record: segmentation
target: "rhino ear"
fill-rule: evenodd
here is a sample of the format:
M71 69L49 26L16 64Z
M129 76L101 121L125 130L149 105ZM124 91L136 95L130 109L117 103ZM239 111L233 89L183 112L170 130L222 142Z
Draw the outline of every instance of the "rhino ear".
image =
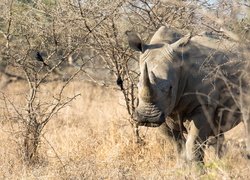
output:
M146 46L148 45L144 44L144 43L136 32L130 31L126 31L125 33L128 37L129 46L133 49L137 51L143 52L146 50Z
M191 39L192 35L193 34L189 33L177 41L171 44L171 48L172 46L173 50L176 50L180 47L182 47L189 43L190 39Z

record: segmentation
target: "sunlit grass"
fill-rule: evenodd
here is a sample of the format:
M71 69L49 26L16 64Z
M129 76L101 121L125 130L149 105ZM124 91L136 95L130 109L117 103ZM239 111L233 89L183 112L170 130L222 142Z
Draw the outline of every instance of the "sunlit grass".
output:
M39 146L39 160L34 166L27 166L23 160L23 155L21 150L22 140L22 136L18 119L13 119L14 115L14 110L9 104L7 110L2 98L0 113L1 118L0 139L1 144L0 149L0 179L222 179L248 179L250 174L249 171L249 163L244 154L244 147L238 145L237 138L234 143L228 143L227 154L220 160L213 155L213 151L206 150L206 163L202 171L182 161L177 161L176 153L173 144L161 136L155 128L150 128L140 127L140 133L145 143L136 144L132 127L128 121L128 116L124 104L122 94L118 89L101 87L94 84L81 81L82 82L72 82L66 90L65 97L69 97L78 93L82 94L66 107L59 112L48 124L42 133L41 142ZM21 108L24 104L25 93L27 93L27 87L20 82L11 84L2 92L10 101L14 102L17 107ZM44 100L50 100L53 93L60 87L61 83L49 83L44 85L40 92Z

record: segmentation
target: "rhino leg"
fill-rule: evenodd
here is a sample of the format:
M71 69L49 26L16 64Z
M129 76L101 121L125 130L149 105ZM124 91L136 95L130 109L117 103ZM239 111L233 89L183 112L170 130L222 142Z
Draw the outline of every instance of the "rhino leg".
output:
M186 145L186 157L188 161L192 161L195 160L195 161L203 163L205 143L211 133L211 128L210 123L214 113L214 109L210 106L205 106L207 107L200 107L196 108L194 112L192 114L189 119L190 123L188 129L188 133ZM204 108L205 110L207 112L204 112Z
M215 153L220 160L223 156L225 152L222 151L224 151L223 147L223 143L225 139L224 134L219 134L221 135L218 135L214 137L208 139L207 143L208 147L212 146L215 152Z
M248 118L247 117L247 122L245 123L247 135L246 142L247 154L247 158L250 159L250 114Z
M185 144L183 137L180 131L173 129L172 129L165 123L163 123L159 128L160 133L166 138L171 140L172 141L176 144L176 149L179 155L180 155L183 149L183 145Z

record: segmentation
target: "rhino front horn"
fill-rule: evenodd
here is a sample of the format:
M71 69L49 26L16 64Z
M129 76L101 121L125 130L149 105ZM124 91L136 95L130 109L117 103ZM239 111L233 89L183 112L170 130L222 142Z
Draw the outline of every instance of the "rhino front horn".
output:
M150 103L154 103L158 101L157 93L155 88L151 83L149 77L147 65L145 62L142 74L142 84L143 86L141 91L140 94L141 99L146 102Z

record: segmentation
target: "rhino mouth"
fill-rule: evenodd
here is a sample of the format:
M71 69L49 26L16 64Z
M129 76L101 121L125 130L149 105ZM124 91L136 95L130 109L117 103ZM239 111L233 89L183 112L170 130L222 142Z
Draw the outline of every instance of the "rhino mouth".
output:
M165 122L165 117L164 113L159 112L159 113L152 115L148 115L140 113L136 110L133 117L135 120L136 122L137 120L137 125L141 126L154 127L159 127L161 124Z

